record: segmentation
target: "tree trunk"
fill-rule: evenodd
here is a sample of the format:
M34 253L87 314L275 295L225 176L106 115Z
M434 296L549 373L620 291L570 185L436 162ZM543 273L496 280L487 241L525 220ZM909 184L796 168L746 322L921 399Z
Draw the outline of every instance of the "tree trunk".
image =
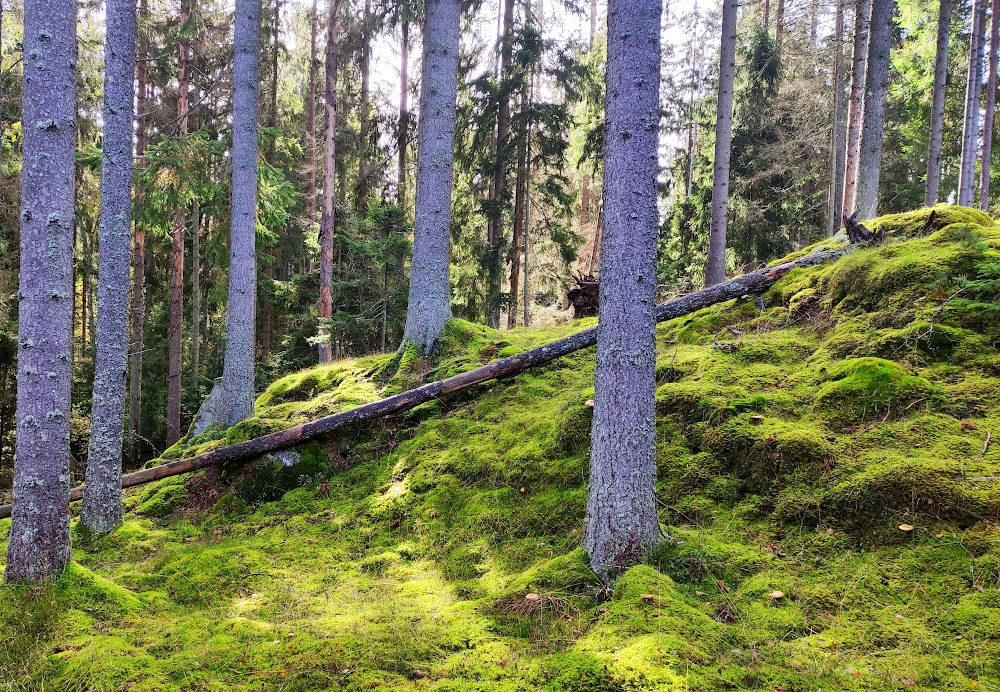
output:
M418 122L417 185L415 207L413 254L407 314L402 347L411 344L426 353L432 350L443 327L451 318L450 287L450 246L455 126L456 119L461 7L461 0L427 0L426 9L419 118Z
M940 0L937 33L934 80L931 113L931 122L928 149L927 175L924 202L928 207L938 203L941 177L941 156L943 136L945 101L948 72L950 29L954 0Z
M279 56L280 34L280 20L281 0L274 0L274 6L271 30L271 41L272 45L271 58L271 77L272 81L269 95L270 99L268 114L267 127L273 129L277 128L278 124ZM269 164L273 166L275 162L276 141L274 137L269 137L265 157Z
M179 206L174 213L172 232L168 342L168 382L166 446L170 446L180 440L182 387L184 257L186 229L186 210ZM190 39L182 37L178 43L178 56L179 62L177 112L179 121L179 132L182 137L188 132ZM182 0L180 8L180 25L183 31L190 17L190 0Z
M872 0L857 0L855 12L851 86L850 91L847 144L845 167L842 217L850 216L854 209L855 203L862 117L863 112Z
M597 30L598 13L597 6L597 0L591 0L590 17L589 42L589 48L593 50L594 41Z
M837 0L834 41L833 98L833 123L831 145L831 175L829 199L828 235L835 235L842 225L844 169L845 171L845 141L843 63L843 32L845 0Z
M712 197L712 211L709 249L706 268L705 285L710 286L725 280L726 272L726 241L730 168L735 70L736 30L738 5L736 0L723 0L720 61L720 78L718 92L715 152ZM606 216L605 224L609 223Z
M126 370L128 358L131 232L132 158L134 118L136 7L134 0L107 0L100 214L98 290L98 329L86 478L87 493L81 508L80 522L92 532L102 534L115 529L122 521L121 473Z
M330 363L332 356L328 322L332 317L333 254L336 206L335 197L337 105L337 85L338 57L337 42L339 31L340 0L330 0L325 61L325 90L323 168L323 194L322 215L319 238L320 251L319 290L319 338L319 363Z
M310 17L310 57L309 80L309 101L307 109L307 142L309 161L308 167L309 175L307 209L308 220L307 228L311 231L316 221L317 206L316 201L316 170L317 148L316 125L317 70L317 38L318 16L318 0L313 0Z
M888 88L893 19L897 0L873 0L872 9L861 137L858 160L858 174L855 210L861 219L874 218L877 214L881 160Z
M408 135L409 122L408 101L409 80L408 75L409 51L409 19L407 15L402 21L401 32L400 98L398 130L397 134L398 166L397 200L405 215L407 204L406 187L407 183ZM408 12L405 7L402 12Z
M584 544L595 572L604 579L613 577L641 559L661 539L655 499L656 456L655 389L656 354L655 321L657 273L659 85L660 81L660 32L649 30L660 26L662 6L660 0L609 0L605 112L607 137L604 144L604 202L606 231L602 244L600 283L600 313L598 326L591 462ZM725 3L723 12L735 17L736 2ZM731 27L724 22L723 37Z
M776 48L780 55L782 50L784 29L785 0L777 0L776 14L775 19L775 42Z
M23 164L21 174L20 252L16 459L13 486L13 521L10 528L5 578L8 582L21 580L42 581L59 577L71 556L68 504L70 488L69 455L73 340L73 248L76 118L76 66L77 61L76 4L58 0L25 0L23 54L31 57L23 65Z
M973 0L972 9L973 15L968 64L960 167L958 204L971 207L974 201L975 167L978 154L978 120L980 104L982 51L984 35L984 13L981 4L982 0Z
M192 378L196 394L200 395L200 376L201 334L200 324L201 308L201 222L200 203L195 199L192 211L192 254L191 287L192 291L191 302L191 356Z
M507 329L516 328L518 315L517 306L521 266L520 261L525 232L526 201L528 184L527 173L527 124L522 126L517 138L517 157L515 187L515 196L513 214L513 235L510 256L510 265L509 284L511 301L507 317ZM522 95L522 110L524 100Z
M989 74L987 82L986 108L984 118L982 146L982 158L980 182L980 193L979 208L986 213L990 206L989 201L993 132L996 98L998 59L998 43L1000 43L1000 0L993 0L992 5L989 62Z
M193 457L169 462L124 475L122 479L122 487L132 487L223 463L247 461L268 453L296 446L344 428L376 420L412 409L419 405L457 392L464 391L488 381L509 378L533 367L543 365L575 352L594 346L598 339L598 327L592 327L535 348L441 380L367 404L234 445L218 449ZM782 264L769 267L693 293L669 300L655 307L654 320L660 322L677 318L725 301L764 292L792 270L821 264L838 259L855 248L849 247L815 253ZM0 506L0 520L10 516L11 505ZM82 486L72 489L69 500L82 498Z
M87 228L79 226L81 238L81 262L82 266L81 293L81 335L80 352L81 358L86 358L88 354L89 335L88 330L89 324L88 320L89 314L88 305L90 294L91 269L90 234Z
M492 197L494 204L488 224L487 237L490 253L487 281L487 323L494 328L499 328L502 297L501 289L502 258L500 252L505 239L504 224L504 209L507 192L507 163L509 151L510 127L510 95L501 83L501 90L497 110L497 133L492 188ZM513 57L513 24L515 0L504 0L503 27L501 42L499 72L501 82L508 78Z
M229 274L229 298L223 380L223 408L220 417L222 423L231 427L253 414L255 373L256 267L255 245L257 210L259 61L261 0L236 0L234 24L233 122L232 173L231 250Z
M371 185L371 161L372 137L370 95L371 27L371 0L365 0L362 19L361 34L361 49L360 70L361 76L359 114L359 168L355 191L356 203L359 215L364 216L369 201Z

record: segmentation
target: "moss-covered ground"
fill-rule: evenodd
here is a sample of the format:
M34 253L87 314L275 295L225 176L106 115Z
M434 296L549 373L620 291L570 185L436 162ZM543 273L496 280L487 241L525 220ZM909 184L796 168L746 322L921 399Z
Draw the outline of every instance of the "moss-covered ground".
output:
M586 497L593 353L578 353L547 367L418 408L403 417L306 446L294 466L278 459L224 472L221 488L199 478L170 478L128 494L128 522L100 541L78 536L70 570L52 586L0 586L0 688L12 690L775 690L1000 690L1000 438L1000 328L990 316L999 299L974 282L1000 255L1000 225L971 210L941 207L881 220L890 240L830 264L793 272L765 295L763 311L750 300L717 306L660 326L658 361L658 493L666 539L654 554L607 587L596 582L579 547ZM254 436L475 366L583 327L501 332L456 321L438 358L373 356L300 373L276 382L258 400L257 417L228 432L210 431L169 451L175 457Z

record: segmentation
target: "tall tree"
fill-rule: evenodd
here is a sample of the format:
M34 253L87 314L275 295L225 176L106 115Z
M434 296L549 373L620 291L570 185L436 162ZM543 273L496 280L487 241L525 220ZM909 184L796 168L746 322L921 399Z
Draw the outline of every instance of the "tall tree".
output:
M171 255L169 318L168 333L168 378L166 446L174 445L180 437L182 389L182 377L184 258L187 210L179 204L174 213L171 237L172 242ZM177 106L178 130L181 136L187 135L188 123L190 76L190 40L189 36L190 0L181 0L179 20L178 60L179 64Z
M987 81L986 107L984 113L984 118L982 142L982 161L980 179L980 191L979 208L983 211L989 211L989 199L991 168L993 131L996 99L998 62L1000 58L998 51L998 43L1000 43L1000 0L993 0L991 12L991 22L989 60L989 73Z
M310 16L310 55L309 78L309 101L307 109L307 131L308 173L309 178L307 206L308 228L312 229L316 219L316 179L317 139L316 134L317 64L318 0L312 0L312 4Z
M927 172L924 202L927 207L936 204L939 198L941 174L941 156L943 136L945 101L948 71L951 18L955 0L940 0L938 17L934 79L930 120L930 133L928 147Z
M256 260L255 247L257 216L259 61L261 0L236 0L234 30L232 191L230 244L229 297L223 380L223 412L220 418L225 425L232 426L253 414L255 370L254 358L256 311Z
M852 66L847 135L843 196L843 209L842 216L849 216L853 213L855 201L862 118L863 113L872 0L857 0L855 8L854 34L852 54Z
M855 210L863 220L873 218L877 213L879 184L889 78L890 52L896 0L873 0L871 17L861 135L859 150Z
M134 118L134 85L136 30L136 5L134 0L107 0L105 58L99 249L97 342L89 444L85 483L86 491L80 513L81 523L94 533L107 533L122 522L121 472L126 370L128 360L131 235L132 158Z
M959 180L958 203L964 206L970 206L974 203L975 171L976 161L978 157L978 123L982 75L982 60L985 24L984 19L984 9L979 0L972 0L972 23L967 74Z
M401 9L400 27L401 33L400 89L399 118L397 134L398 168L397 177L397 198L399 206L405 211L407 205L406 190L407 181L408 147L409 113L408 109L409 75L409 37L410 19L408 7L405 3Z
M402 347L411 344L426 353L432 350L444 326L451 318L450 285L450 250L455 127L457 102L461 0L427 0L420 91L420 111L418 123L417 181L414 226L414 241L408 306Z
M600 296L591 459L586 524L583 542L596 574L609 579L640 559L661 539L655 497L656 454L655 395L656 342L655 337L656 255L658 219L657 200L660 62L660 24L662 8L660 0L608 0L608 55L606 73L604 164L604 190L605 229L601 247ZM735 0L727 0L723 10L735 14Z
M726 239L730 174L735 73L735 68L738 0L723 0L722 16L720 62L720 72L716 116L716 135L709 248L705 276L705 285L710 286L724 281L726 274Z
M370 94L371 70L371 46L373 17L371 11L371 0L364 1L360 38L361 42L360 69L361 82L360 87L359 120L359 166L355 189L356 204L360 215L364 215L370 200L372 168L372 111Z
M841 226L843 207L843 191L846 149L845 134L845 109L843 69L843 36L845 0L837 0L835 19L835 28L833 44L833 124L831 136L831 179L828 209L828 232L831 236L836 233Z
M13 510L5 575L6 581L41 581L58 577L71 557L69 504L70 476L68 469L72 375L74 178L75 171L77 46L76 3L69 0L25 0L23 46L25 60L23 70L23 158L21 176L19 314L15 468L13 488Z
M319 236L320 254L319 281L319 363L328 363L333 359L328 323L332 316L333 255L336 207L335 189L336 167L337 89L338 57L337 43L339 31L340 0L330 0L327 30L327 41L325 57L325 88L323 164L322 213Z

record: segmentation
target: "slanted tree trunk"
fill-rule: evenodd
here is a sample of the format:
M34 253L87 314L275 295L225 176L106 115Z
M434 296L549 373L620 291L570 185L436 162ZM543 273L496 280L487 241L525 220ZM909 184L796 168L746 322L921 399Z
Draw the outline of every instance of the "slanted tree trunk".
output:
M232 176L231 249L229 275L229 300L227 314L227 331L222 388L223 397L220 421L231 427L253 414L255 370L256 277L256 257L255 253L258 165L258 115L260 26L261 0L236 0L234 23L233 139L232 158Z
M427 0L426 7L418 135L417 170L413 254L407 314L402 349L411 344L426 353L432 350L444 326L451 318L450 289L450 244L455 125L456 118L461 8L461 0Z
M125 378L128 360L131 233L132 159L134 116L136 9L135 0L107 0L105 58L99 247L97 343L86 476L86 492L80 515L81 523L94 533L103 534L115 529L122 521L121 481L125 395Z
M849 216L853 213L855 206L858 164L861 135L861 126L863 113L872 0L857 0L855 10L854 33L852 60L852 71L850 93L844 181L842 218Z
M168 338L168 380L166 446L171 446L180 439L182 391L184 256L186 229L186 211L182 206L175 209L171 237L172 241L171 258ZM187 134L188 124L189 96L190 40L184 33L178 42L178 55L179 63L177 108L179 132L181 136ZM190 16L190 0L182 0L180 10L180 28L185 33Z
M972 27L970 35L969 62L968 62L960 169L958 203L963 206L971 206L974 201L975 166L978 155L978 120L980 104L981 80L982 46L984 35L984 21L981 0L973 0L972 9Z
M837 0L836 14L835 18L836 22L833 45L834 49L833 62L833 123L831 145L831 183L829 195L828 222L827 234L832 235L837 233L842 223L844 173L845 169L845 101L843 71L843 32L845 0Z
M660 0L608 0L608 55L606 75L604 167L605 233L602 242L600 284L600 310L597 345L592 446L586 523L583 543L595 572L607 580L641 559L661 539L655 500L656 453L655 396L656 343L655 339L658 142L660 63L660 24L662 8ZM735 2L723 6L735 15Z
M983 211L989 211L989 200L991 169L993 129L995 114L998 60L1000 56L998 52L998 43L1000 43L1000 0L992 0L989 63L989 73L987 84L986 104L983 129L979 208Z
M704 285L709 286L725 281L726 269L726 241L730 168L735 70L736 29L738 5L737 0L723 0L720 61L720 78L718 91L715 151L712 198L712 211L709 248ZM605 226L609 222L606 215Z
M330 0L327 30L327 42L325 58L325 88L323 170L323 192L322 215L319 237L320 253L319 282L319 323L319 363L330 363L332 356L329 329L326 321L332 318L333 257L336 203L335 199L336 171L337 86L338 58L337 42L339 31L340 0Z
M70 521L68 506L70 489L69 450L73 341L73 248L76 117L76 4L67 0L25 0L23 54L32 58L23 63L23 162L21 184L19 310L15 469L13 487L13 521L10 528L5 580L48 581L59 576L71 557Z
M872 7L861 137L859 152L855 210L861 219L869 219L877 216L879 184L889 77L891 39L896 0L873 0Z
M950 31L952 13L955 0L940 0L938 18L934 80L930 118L930 133L928 147L927 175L924 202L928 207L937 203L940 195L941 167L941 156L943 136L945 101L948 72Z

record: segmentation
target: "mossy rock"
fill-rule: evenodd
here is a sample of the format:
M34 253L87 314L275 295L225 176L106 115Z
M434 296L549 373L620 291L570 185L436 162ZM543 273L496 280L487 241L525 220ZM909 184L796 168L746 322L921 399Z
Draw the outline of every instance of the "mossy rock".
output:
M142 515L159 518L165 517L184 504L187 498L187 491L184 478L178 477L169 478L143 486L137 493L126 500L126 506L130 506L135 513Z
M992 226L996 223L988 214L977 209L950 204L941 203L932 207L926 207L915 211L881 216L869 224L872 231L879 231L888 237L914 238L936 232L954 224L981 226Z
M829 369L826 375L828 381L818 391L814 400L816 409L833 423L840 426L854 425L895 413L900 415L923 401L932 402L940 397L940 391L923 378L910 375L897 363L880 358L866 357L846 360Z

